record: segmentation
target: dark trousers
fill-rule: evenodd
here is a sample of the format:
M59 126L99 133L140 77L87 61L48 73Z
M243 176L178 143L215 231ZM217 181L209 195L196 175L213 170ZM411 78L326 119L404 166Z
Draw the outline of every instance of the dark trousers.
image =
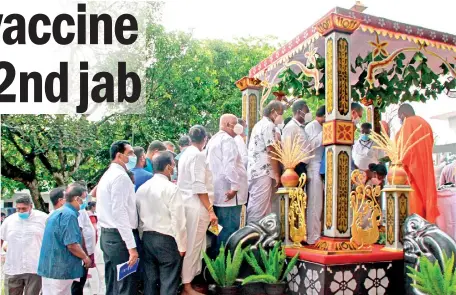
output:
M211 247L209 252L213 258L218 255L220 247L222 243L225 245L229 237L240 228L240 219L242 208L241 204L237 206L221 207L214 206L214 212L218 218L218 222L223 228L218 236L214 236L212 240Z
M173 237L156 232L150 231L143 232L143 246L145 278L145 285L144 294L151 295L159 294L162 295L172 295L177 294L178 288L180 284L180 278L183 260L179 253L177 245Z
M100 246L102 251L105 264L105 272L106 294L119 295L137 295L138 284L137 273L133 273L120 281L117 281L117 265L127 262L129 259L129 253L125 243L122 239L117 229L109 229L101 228Z
M81 277L79 282L75 281L72 283L71 292L72 295L83 295L83 291L87 278L88 272L88 268L84 267L84 272L82 277Z

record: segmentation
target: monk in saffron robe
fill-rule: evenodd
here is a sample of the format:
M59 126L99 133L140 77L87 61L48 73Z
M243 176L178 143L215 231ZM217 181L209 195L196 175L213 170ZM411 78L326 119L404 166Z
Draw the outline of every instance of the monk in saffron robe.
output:
M437 207L437 193L434 172L434 168L432 155L434 143L432 127L423 118L416 116L414 110L410 104L402 104L398 111L399 118L404 125L400 128L403 132L403 144L405 145L410 138L409 146L416 142L428 134L431 134L410 149L403 159L404 168L408 176L413 191L410 195L409 200L410 215L414 213L418 214L430 222L435 224L435 220L439 213ZM420 127L421 124L421 128L411 137L412 133ZM398 141L399 131L396 137Z

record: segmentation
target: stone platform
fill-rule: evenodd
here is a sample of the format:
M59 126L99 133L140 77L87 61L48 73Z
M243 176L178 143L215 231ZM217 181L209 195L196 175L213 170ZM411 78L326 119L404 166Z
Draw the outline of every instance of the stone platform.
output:
M292 257L299 251L299 259L297 264L288 276L289 286L289 294L298 295L316 295L339 294L343 295L356 294L356 295L365 294L373 295L378 294L404 294L404 257L403 252L392 252L381 250L384 245L373 245L372 253L325 255L304 249L288 248L286 250L287 256Z

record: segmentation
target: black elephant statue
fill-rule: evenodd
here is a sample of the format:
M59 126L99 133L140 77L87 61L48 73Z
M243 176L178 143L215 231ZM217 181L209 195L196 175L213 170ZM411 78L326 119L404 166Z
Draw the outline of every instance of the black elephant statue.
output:
M454 254L456 258L456 242L447 234L440 229L434 224L430 223L419 215L413 214L406 219L403 227L404 245L404 264L413 268L419 270L419 258L423 256L427 257L432 262L437 261L443 270L444 252L449 259ZM419 290L411 286L412 280L406 275L405 277L407 294L424 295ZM408 272L407 267L404 272ZM456 268L456 260L454 266Z

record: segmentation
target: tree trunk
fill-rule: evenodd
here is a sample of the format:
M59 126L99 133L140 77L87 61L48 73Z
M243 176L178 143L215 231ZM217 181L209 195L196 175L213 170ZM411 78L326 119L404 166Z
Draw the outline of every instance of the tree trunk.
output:
M49 214L49 210L46 205L43 199L39 190L38 181L39 180L34 179L34 180L25 184L28 189L29 189L31 197L35 207L35 209L42 211Z

